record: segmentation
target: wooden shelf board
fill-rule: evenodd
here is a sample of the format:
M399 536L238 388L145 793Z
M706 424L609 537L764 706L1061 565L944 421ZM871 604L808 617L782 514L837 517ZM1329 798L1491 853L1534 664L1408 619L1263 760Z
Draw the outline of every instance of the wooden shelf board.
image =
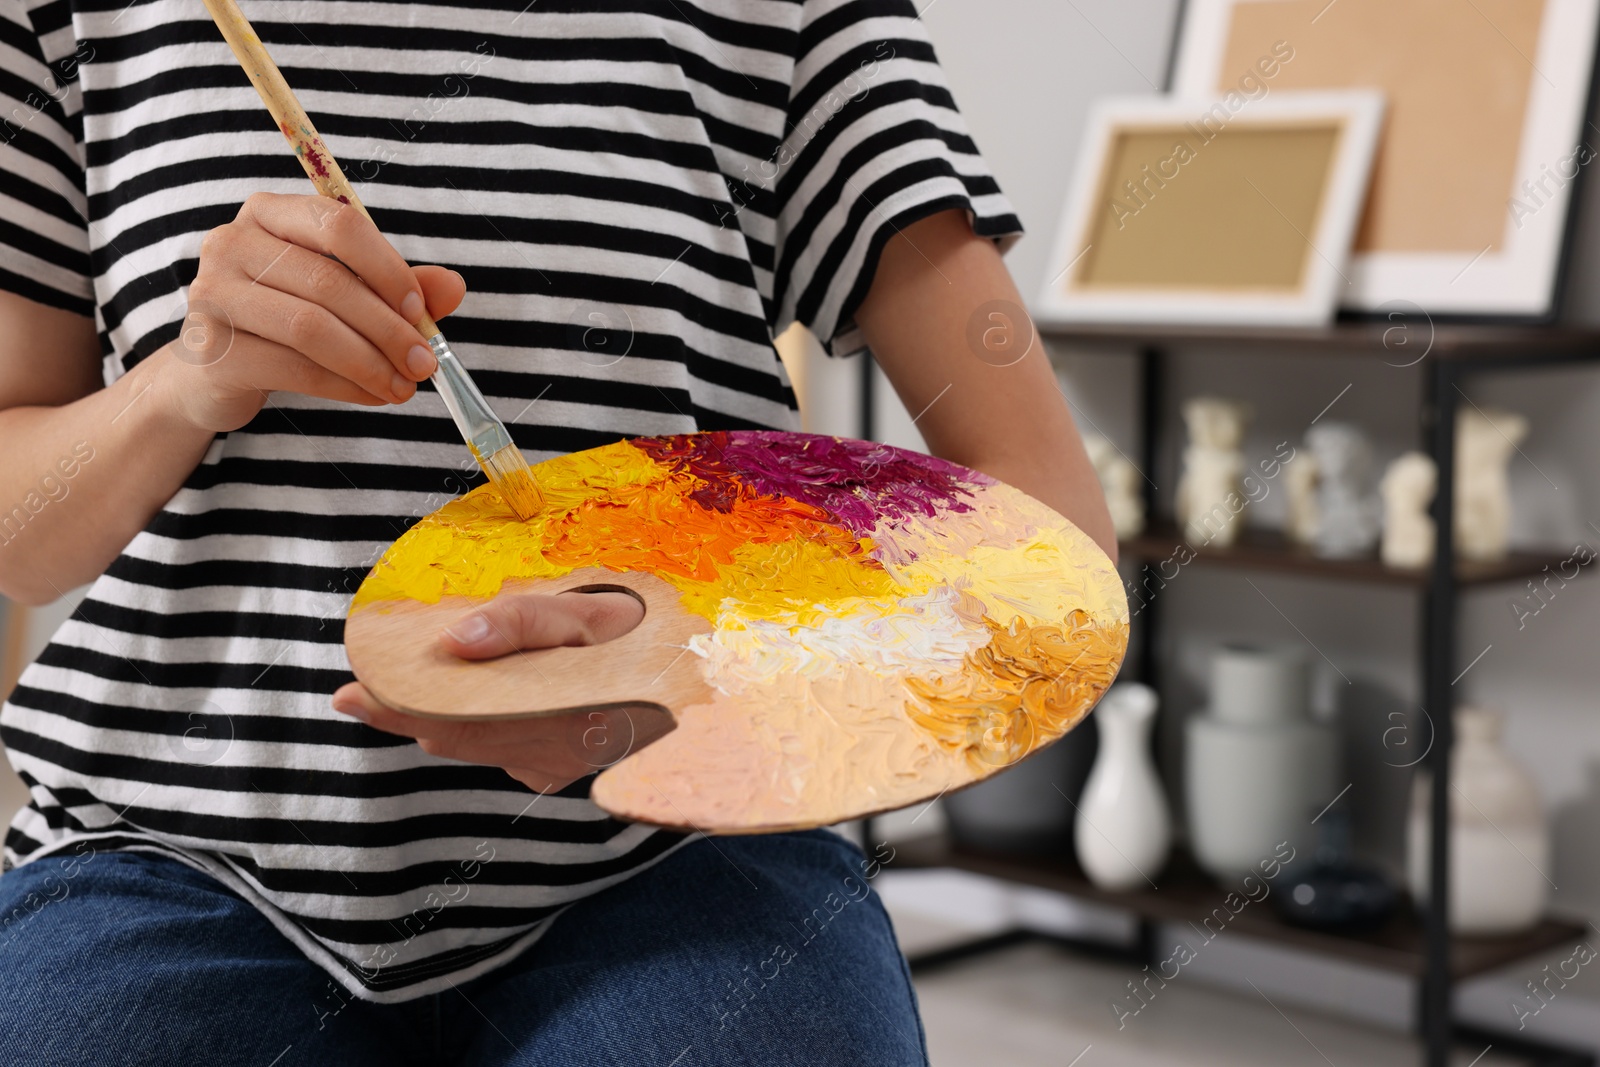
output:
M1194 549L1194 561L1318 577L1421 587L1427 583L1430 572L1425 568L1411 569L1386 566L1375 555L1354 559L1325 559L1314 554L1309 548L1290 542L1281 532L1246 527L1235 544L1227 547L1207 546ZM1457 581L1466 586L1528 578L1542 573L1547 565L1553 570L1572 556L1571 550L1542 551L1517 551L1496 562L1458 561ZM1184 539L1173 523L1155 523L1141 535L1119 544L1124 556L1156 563L1171 560L1173 568L1181 564L1183 556L1174 556Z
M1176 344L1223 346L1255 350L1277 350L1283 354L1354 355L1364 358L1382 358L1397 366L1409 366L1427 356L1464 361L1539 362L1600 359L1600 329L1541 325L1483 325L1430 323L1425 315L1386 321L1353 321L1309 328L1181 325L1066 323L1037 322L1040 335L1050 341L1091 346L1168 346Z
M895 843L891 869L952 868L1046 889L1135 913L1145 919L1198 926L1218 908L1226 916L1225 897L1240 886L1212 881L1183 853L1175 853L1164 872L1156 878L1158 887L1117 894L1094 887L1070 859L1059 857L1028 857L985 852L951 844L937 836ZM1336 934L1289 925L1278 917L1270 898L1246 904L1215 936L1236 935L1264 940L1419 978L1425 966L1423 929L1408 902L1403 904L1383 927L1364 933ZM1585 937L1588 928L1577 922L1548 917L1531 931L1507 937L1452 939L1452 973L1456 981L1481 974L1549 949L1571 946ZM1203 937L1197 934L1190 947L1201 953ZM1213 917L1212 931L1221 924Z

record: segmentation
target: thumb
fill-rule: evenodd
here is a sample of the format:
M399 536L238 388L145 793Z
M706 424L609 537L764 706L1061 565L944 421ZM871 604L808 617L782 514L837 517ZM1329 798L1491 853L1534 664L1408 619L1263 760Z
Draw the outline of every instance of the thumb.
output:
M597 644L618 637L634 628L643 616L643 605L631 595L616 592L590 593L565 592L554 596L545 594L513 594L502 596L451 624L441 635L441 644L450 652L464 659L489 659L521 650Z
M445 317L457 310L465 296L466 288L464 280L458 272L441 266L425 265L413 267L413 272L422 290L429 313L436 321Z

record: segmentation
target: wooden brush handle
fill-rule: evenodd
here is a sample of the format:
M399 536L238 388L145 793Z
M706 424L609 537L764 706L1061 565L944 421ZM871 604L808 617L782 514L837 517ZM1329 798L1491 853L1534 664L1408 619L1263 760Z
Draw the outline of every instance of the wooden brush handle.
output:
M224 38L282 132L293 148L306 173L320 194L355 208L370 220L369 214L271 57L234 0L203 0ZM416 327L425 340L441 332L425 312Z

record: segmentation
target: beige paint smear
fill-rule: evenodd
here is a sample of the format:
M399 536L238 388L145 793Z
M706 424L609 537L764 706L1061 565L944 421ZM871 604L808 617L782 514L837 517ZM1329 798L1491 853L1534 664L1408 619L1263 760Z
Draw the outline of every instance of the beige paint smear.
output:
M828 678L810 679L798 674L780 675L763 687L760 700L717 692L711 702L680 709L676 731L599 776L591 795L609 813L662 825L727 832L759 832L829 824L870 812L895 809L976 780L963 753L945 750L902 711L907 698L901 678L885 676L872 669L839 664Z
M1356 252L1477 252L1501 246L1509 219L1508 207L1532 81L1545 0L1336 0L1248 0L1235 4L1217 89L1226 93L1278 41L1287 41L1296 54L1268 84L1274 89L1381 88L1389 95L1387 124L1376 159L1372 190L1354 245Z
M1116 676L1127 640L1126 621L1105 627L1078 611L1068 627L1031 630L1018 623L941 672L909 676L885 671L880 664L832 663L824 674L782 670L767 678L740 678L725 670L710 700L678 710L676 730L603 773L592 786L593 800L620 818L715 832L761 832L832 824L862 815L902 808L984 779L1058 739L1081 721Z

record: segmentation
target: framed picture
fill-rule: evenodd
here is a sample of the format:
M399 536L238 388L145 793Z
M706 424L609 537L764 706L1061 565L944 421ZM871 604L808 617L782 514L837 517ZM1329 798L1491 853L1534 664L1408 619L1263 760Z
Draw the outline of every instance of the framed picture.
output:
M1288 94L1252 101L1155 97L1103 98L1092 109L1037 316L1046 321L1144 322L1263 325L1313 325L1330 320L1341 290L1349 287L1346 257L1360 212L1383 114L1383 98L1371 91Z
M1584 127L1592 83L1599 0L1188 0L1177 59L1174 92L1198 97L1233 93L1269 97L1284 91L1371 88L1384 92L1389 108L1369 199L1355 236L1348 287L1340 303L1354 310L1378 311L1409 303L1431 313L1532 317L1552 315L1564 248L1572 181L1600 148ZM1272 76L1263 76L1263 58L1271 62Z

